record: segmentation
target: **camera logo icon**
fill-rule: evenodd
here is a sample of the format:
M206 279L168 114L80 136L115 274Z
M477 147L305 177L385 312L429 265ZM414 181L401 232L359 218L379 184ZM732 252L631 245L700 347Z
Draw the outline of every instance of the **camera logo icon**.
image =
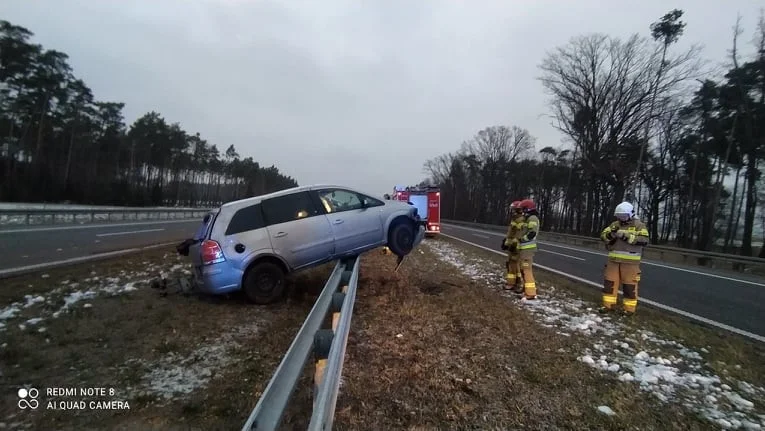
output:
M23 410L27 409L36 410L39 406L39 402L37 399L39 395L39 391L35 388L20 388L17 394L19 398L18 403L18 407Z

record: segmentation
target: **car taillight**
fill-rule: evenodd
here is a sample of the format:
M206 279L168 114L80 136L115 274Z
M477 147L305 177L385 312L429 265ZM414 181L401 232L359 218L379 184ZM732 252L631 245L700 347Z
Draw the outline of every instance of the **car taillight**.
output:
M225 261L225 257L224 256L221 248L217 241L209 240L205 240L201 245L200 250L201 256L201 260L203 265L208 265L218 263Z

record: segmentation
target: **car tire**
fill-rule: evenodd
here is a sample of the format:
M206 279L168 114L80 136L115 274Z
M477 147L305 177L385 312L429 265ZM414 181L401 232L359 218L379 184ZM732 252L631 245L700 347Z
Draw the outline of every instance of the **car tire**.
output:
M415 236L416 234L413 223L402 221L397 222L390 228L388 238L388 248L395 254L401 257L409 254L414 247Z
M285 273L279 265L269 262L258 263L248 271L243 282L243 290L248 300L256 304L261 305L269 304L281 299L285 290Z

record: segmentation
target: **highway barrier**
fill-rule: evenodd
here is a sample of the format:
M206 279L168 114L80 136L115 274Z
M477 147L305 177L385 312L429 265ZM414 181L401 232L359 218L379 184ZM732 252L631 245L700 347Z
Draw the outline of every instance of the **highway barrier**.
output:
M308 429L314 431L331 429L333 421L345 353L359 278L360 257L354 257L338 262L311 310L242 429L243 431L262 430L275 430L279 428L282 418L310 356L314 358L313 401L312 412Z
M657 245L648 245L643 252L644 257L668 263L673 263L732 270L738 272L750 274L760 274L765 275L765 259L759 258L712 252ZM599 238L544 231L540 235L540 240L579 246L589 248L605 250L603 243ZM507 226L467 222L463 221L442 219L442 223L500 232L506 232Z
M134 221L143 222L202 218L209 209L201 208L120 208L77 207L73 208L45 208L41 209L17 208L0 208L0 228L4 228L20 226L58 225L64 225Z

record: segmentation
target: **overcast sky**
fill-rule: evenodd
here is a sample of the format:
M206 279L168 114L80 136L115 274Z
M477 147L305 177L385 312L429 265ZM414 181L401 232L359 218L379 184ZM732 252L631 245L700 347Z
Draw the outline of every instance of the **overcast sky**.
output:
M724 62L737 12L743 14L744 40L751 41L762 2L751 0L622 1L549 0L459 1L323 0L319 1L195 0L1 0L0 17L35 32L35 42L67 53L76 74L85 80L100 100L125 102L126 123L151 110L159 111L169 122L178 122L190 133L198 132L222 150L234 143L241 156L251 156L264 165L273 164L302 183L341 183L381 195L397 184L415 184L423 178L422 165L427 158L458 149L460 143L485 126L505 124L527 128L538 140L537 147L561 145L561 135L551 127L537 68L545 52L581 33L602 32L625 37L636 31L649 36L649 25L673 7L684 9L687 26L679 46L702 43L706 59Z

